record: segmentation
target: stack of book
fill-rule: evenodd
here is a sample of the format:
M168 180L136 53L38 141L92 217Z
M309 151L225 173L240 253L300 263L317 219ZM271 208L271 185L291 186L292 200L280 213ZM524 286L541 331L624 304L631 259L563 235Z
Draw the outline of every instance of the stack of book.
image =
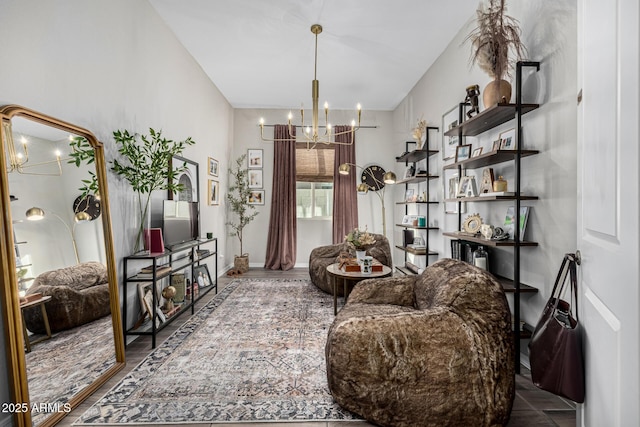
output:
M137 278L142 279L149 279L153 278L153 265L142 268L136 276ZM157 266L155 271L156 275L156 278L160 278L167 275L171 272L171 266Z

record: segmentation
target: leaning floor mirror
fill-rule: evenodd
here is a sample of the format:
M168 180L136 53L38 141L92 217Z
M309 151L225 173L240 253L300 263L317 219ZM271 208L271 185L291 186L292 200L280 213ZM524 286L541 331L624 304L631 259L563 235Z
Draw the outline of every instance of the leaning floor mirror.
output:
M1 129L0 200L3 216L0 224L1 286L2 309L9 380L14 408L14 426L49 426L55 424L125 365L121 322L103 146L90 131L29 109L14 105L0 108Z

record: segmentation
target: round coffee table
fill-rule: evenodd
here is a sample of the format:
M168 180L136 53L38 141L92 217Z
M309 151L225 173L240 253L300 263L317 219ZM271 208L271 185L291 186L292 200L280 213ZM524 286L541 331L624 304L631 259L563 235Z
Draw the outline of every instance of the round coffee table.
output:
M344 288L344 300L346 304L348 296L348 282L351 282L355 286L358 282L366 279L375 278L387 277L391 275L392 269L386 265L382 265L382 271L375 271L365 274L359 271L351 272L347 272L339 268L339 263L335 263L327 266L327 271L332 278L333 284L332 284L334 304L334 315L337 315L337 281L342 281Z

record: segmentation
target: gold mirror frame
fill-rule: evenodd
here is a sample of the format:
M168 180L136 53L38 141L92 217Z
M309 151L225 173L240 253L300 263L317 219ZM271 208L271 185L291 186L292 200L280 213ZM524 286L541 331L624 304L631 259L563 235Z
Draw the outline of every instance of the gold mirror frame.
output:
M32 110L16 105L8 105L0 108L0 203L2 207L2 219L0 223L0 254L3 264L0 280L1 295L9 386L13 403L29 403L29 396L21 315L18 292L18 279L15 270L15 258L8 175L6 145L11 136L6 135L6 125L15 117L20 117L84 137L95 150L95 164L102 205L102 222L104 234L107 270L109 281L110 302L115 348L116 363L106 371L91 384L68 400L72 408L76 407L125 366L125 352L121 320L114 247L107 186L106 167L103 144L88 130ZM14 426L32 427L31 413L28 411L14 414ZM38 427L54 425L67 415L63 411L47 417Z

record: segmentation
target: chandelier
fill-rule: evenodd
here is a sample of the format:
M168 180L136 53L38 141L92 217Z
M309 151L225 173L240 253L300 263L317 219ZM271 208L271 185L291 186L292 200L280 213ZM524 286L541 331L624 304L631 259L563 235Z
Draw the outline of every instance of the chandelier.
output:
M320 128L318 120L319 110L318 104L319 98L319 82L317 79L317 66L318 36L323 30L322 26L318 24L311 25L311 31L315 36L314 78L312 82L312 120L310 126L305 126L304 119L304 109L300 108L300 126L303 131L300 140L296 135L296 141L306 143L308 148L313 148L319 143L325 144L352 145L354 141L355 132L360 128L361 114L361 105L357 103L357 123L353 119L349 130L333 133L332 128L328 120L329 108L327 101L324 105L325 123L325 132L321 135L319 129ZM270 139L264 137L264 119L260 118L261 139L268 142L287 141L291 139ZM292 128L292 124L293 114L289 111L288 120L289 135L293 135ZM335 141L335 136L349 135L349 142L339 142Z
M4 132L6 138L9 164L7 166L7 173L16 172L22 174L53 176L58 176L62 175L61 158L61 152L58 150L55 151L55 160L46 161L35 163L29 163L29 156L27 140L23 135L20 142L21 150L20 152L14 144L10 122L4 122ZM57 165L56 171L46 172L29 172L28 169L33 167L46 165L53 164Z

